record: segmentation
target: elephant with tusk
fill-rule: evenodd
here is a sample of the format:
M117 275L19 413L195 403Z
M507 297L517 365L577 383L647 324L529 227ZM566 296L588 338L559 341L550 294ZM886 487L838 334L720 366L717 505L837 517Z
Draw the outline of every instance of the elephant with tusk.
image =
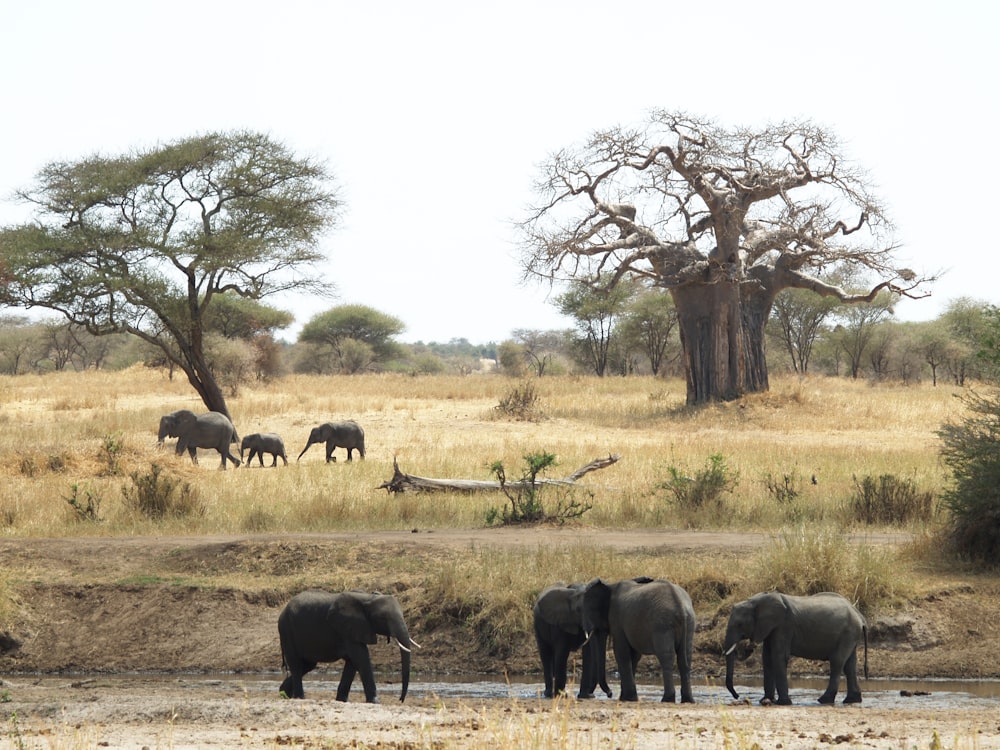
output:
M304 698L302 676L314 669L319 662L345 661L335 700L347 702L354 676L360 672L367 703L378 703L372 663L368 646L375 643L379 634L395 640L401 655L401 702L405 700L408 689L412 647L420 647L410 636L398 601L391 595L359 592L331 593L320 591L305 591L293 597L278 616L278 628L283 666L290 672L280 686L280 692L290 698Z
M737 645L745 638L763 644L762 653L764 692L762 700L787 705L791 703L788 692L787 665L792 656L830 662L830 679L826 690L819 698L820 703L829 704L835 701L841 673L847 677L847 692L843 703L859 703L862 699L857 673L857 646L863 642L865 647L864 674L868 678L867 625L864 617L848 600L836 593L826 592L808 596L792 596L774 592L763 592L736 604L730 614L723 650L726 660L726 687L734 698L740 698L733 684Z

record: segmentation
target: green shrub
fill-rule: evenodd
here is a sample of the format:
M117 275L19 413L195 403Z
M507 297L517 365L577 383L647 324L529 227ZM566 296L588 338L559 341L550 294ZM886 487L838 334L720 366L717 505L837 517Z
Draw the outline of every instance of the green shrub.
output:
M581 516L592 508L591 504L578 502L568 492L568 488L563 488L564 496L547 509L543 505L540 494L545 485L538 482L538 475L547 469L556 465L556 458L554 454L542 452L524 455L525 466L521 478L508 483L502 462L496 461L490 467L490 471L497 477L502 491L510 501L510 507L502 509L491 508L487 511L486 520L489 525L498 524L535 523L545 521L563 521Z
M867 475L860 480L854 476L855 489L850 505L853 516L856 521L869 525L884 524L901 526L913 520L926 521L932 517L934 508L934 496L932 492L918 492L912 480L899 478L890 474L884 474L877 478Z
M125 505L145 517L156 520L171 517L185 517L204 514L204 508L194 488L188 483L164 474L161 466L154 463L146 475L136 471L130 475L133 484L122 488Z
M668 467L669 479L659 485L659 489L666 489L672 496L674 501L682 510L698 510L711 506L721 506L723 492L732 492L738 484L738 473L730 470L721 454L713 454L708 460L704 468L690 476L679 468L672 465Z
M948 534L953 550L961 557L990 566L1000 565L1000 393L987 397L971 392L961 397L969 410L963 421L944 425L937 433L942 440L941 457L952 473L952 482L943 495L943 503L950 513Z
M87 522L96 523L100 522L100 507L101 499L100 495L88 489L83 489L81 498L81 490L78 484L71 485L71 493L69 497L65 498L74 513L74 517L78 520Z

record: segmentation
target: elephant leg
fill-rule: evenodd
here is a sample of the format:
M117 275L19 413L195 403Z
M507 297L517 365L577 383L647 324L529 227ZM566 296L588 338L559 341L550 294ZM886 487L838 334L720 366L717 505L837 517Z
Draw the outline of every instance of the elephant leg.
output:
M367 703L378 703L372 663L367 645L360 644L355 647L352 660L357 671L360 673Z
M336 446L330 443L327 443L326 448L326 463L329 463L334 460L333 455Z
M676 699L676 691L673 677L675 657L675 650L670 631L665 634L661 634L654 639L653 643L657 658L661 666L663 685L663 691L661 702L675 703Z
M567 680L567 665L569 657L569 650L566 642L560 642L555 645L553 664L553 669L552 698L565 692Z
M774 685L777 695L777 703L780 705L791 705L792 702L789 696L788 675L787 673L790 656L783 649L773 648L771 653L773 664L772 670Z
M536 640L542 665L545 685L543 695L546 699L554 697L553 688L553 674L554 652L552 645L548 643L539 636Z
M857 673L857 653L856 648L852 648L843 668L847 683L847 692L843 702L846 704L862 702L861 691Z
M614 651L619 670L621 682L619 700L633 702L638 700L635 678L635 667L638 660L638 655L634 653L629 643L619 643L620 640L624 640L624 636L614 639Z
M272 458L273 458L271 466L273 468L277 466L278 455L279 454L276 453L272 454ZM263 467L263 462L261 458L261 464Z
M681 686L681 703L694 703L691 679L692 657L693 642L689 638L687 642L679 641L676 648L677 668L680 676Z
M340 681L337 688L336 700L340 702L348 702L350 690L357 670L352 660L346 657Z

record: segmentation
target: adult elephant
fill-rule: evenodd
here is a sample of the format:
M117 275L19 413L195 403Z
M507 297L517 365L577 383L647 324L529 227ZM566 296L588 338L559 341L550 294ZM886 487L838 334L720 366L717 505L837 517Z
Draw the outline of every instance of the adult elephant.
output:
M239 444L239 437L234 426L227 416L218 412L209 412L198 416L189 410L183 409L161 416L158 434L158 441L161 445L166 437L178 437L176 449L178 456L187 450L193 462L197 464L197 448L216 449L222 457L221 468L225 471L227 459L237 468L242 462L229 451L229 446L234 443Z
M564 692L567 681L567 664L570 653L582 648L582 672L577 698L593 698L598 683L609 698L613 695L606 681L606 651L607 631L598 631L588 640L582 625L582 607L585 584L579 583L567 584L560 582L547 587L539 594L533 606L534 631L545 682L544 697L552 698Z
M642 655L651 654L658 658L663 674L663 702L674 702L676 698L673 672L675 663L681 680L681 702L692 702L691 673L695 616L690 596L682 587L668 581L642 577L609 584L597 577L588 583L583 595L582 625L588 636L604 630L610 633L621 680L620 701L638 701L635 677L635 670Z
M847 690L844 703L857 703L863 700L857 674L857 647L863 640L865 647L864 675L868 677L867 638L867 625L864 617L848 600L836 593L826 592L808 596L794 596L764 591L734 605L729 619L724 646L726 660L726 687L735 699L740 697L733 686L733 677L736 645L747 637L755 643L762 643L764 694L762 701L776 702L783 705L791 704L788 692L787 666L792 656L830 662L830 676L828 686L819 699L820 703L829 704L835 701L841 673L847 676Z
M288 463L282 438L277 433L253 433L244 436L240 446L240 458L244 459L244 452L249 450L249 457L246 461L248 468L256 454L261 467L263 467L263 457L265 453L272 455L273 459L271 467L276 467L279 456L287 467Z
M352 461L352 452L355 448L363 460L365 456L365 437L363 429L353 420L336 422L327 422L316 427L311 430L307 443L297 460L301 458L311 445L322 442L326 442L326 462L336 461L332 453L338 446L347 449L347 460Z
M318 663L345 660L336 700L346 703L355 675L360 672L367 703L377 703L376 687L368 645L376 643L377 635L395 638L401 654L401 702L406 698L410 673L411 646L419 646L410 638L399 602L391 595L360 592L330 593L323 591L305 591L293 597L278 616L278 628L283 664L290 674L280 685L280 691L290 698L304 698L302 676L315 668Z

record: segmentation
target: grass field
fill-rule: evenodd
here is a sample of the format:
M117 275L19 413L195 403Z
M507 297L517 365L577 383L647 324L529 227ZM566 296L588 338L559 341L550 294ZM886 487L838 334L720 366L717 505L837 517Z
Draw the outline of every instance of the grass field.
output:
M542 451L555 454L558 464L547 476L560 477L597 457L620 454L618 464L587 476L574 496L594 506L578 521L586 525L621 527L686 527L773 530L801 523L843 530L855 524L849 505L861 479L890 474L936 496L948 478L938 456L937 428L960 415L962 406L952 387L870 385L841 379L777 378L770 392L731 403L694 408L684 406L684 383L647 378L544 378L534 381L538 418L528 421L507 420L495 409L501 398L519 383L499 376L296 376L243 389L228 404L240 435L265 430L283 435L292 466L220 472L215 451L200 451L200 466L173 452L174 440L156 447L159 416L179 408L205 411L187 382L137 367L123 373L90 372L11 377L0 379L0 526L5 534L21 536L323 530L328 529L482 526L490 509L504 503L501 495L392 496L376 487L391 477L394 457L404 472L427 477L492 479L488 466L502 460L509 478L519 475L525 454ZM189 484L197 500L197 512L153 522L129 510L122 493L132 474L146 475L157 462L165 475ZM311 428L323 421L354 418L366 429L367 460L346 464L342 449L335 465L325 465L320 444L296 461ZM716 456L736 486L717 503L679 509L663 486L673 476L696 476ZM94 509L90 515L75 513L66 499L73 497Z

